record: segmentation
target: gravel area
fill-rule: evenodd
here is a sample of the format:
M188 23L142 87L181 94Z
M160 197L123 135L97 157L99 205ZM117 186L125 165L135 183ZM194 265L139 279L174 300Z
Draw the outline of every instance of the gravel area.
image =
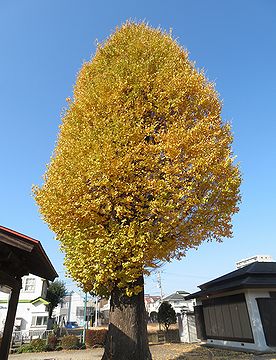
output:
M276 360L276 354L266 355L255 355L246 353L223 350L203 347L197 344L161 344L157 345L150 345L153 360ZM103 353L103 349L91 349L87 350L50 352L38 353L14 354L9 356L9 360L100 360Z

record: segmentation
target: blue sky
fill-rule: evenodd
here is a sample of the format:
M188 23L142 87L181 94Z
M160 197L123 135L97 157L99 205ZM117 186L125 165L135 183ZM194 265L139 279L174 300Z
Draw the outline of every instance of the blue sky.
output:
M176 290L194 291L198 285L234 269L236 260L257 254L271 254L276 261L276 220L276 152L275 148L276 120L276 2L272 0L224 0L118 1L104 0L100 2L85 0L72 1L0 0L0 119L1 123L0 158L1 167L0 186L0 224L31 236L40 240L62 279L64 278L63 259L58 243L41 219L31 195L32 184L40 184L56 140L60 122L62 109L66 106L66 98L71 95L77 72L84 61L89 60L95 51L95 42L104 40L116 26L129 19L144 20L154 27L160 26L164 29L173 29L173 34L183 46L189 50L191 60L195 61L198 68L204 68L209 79L216 82L216 86L224 103L223 119L231 121L234 134L233 147L243 175L242 194L243 198L239 213L234 217L234 237L221 243L206 243L196 251L190 251L183 260L165 265L162 269L162 281L164 292L168 294ZM152 294L158 294L156 277L152 276L146 283L146 291ZM72 289L72 281L66 278L67 288Z

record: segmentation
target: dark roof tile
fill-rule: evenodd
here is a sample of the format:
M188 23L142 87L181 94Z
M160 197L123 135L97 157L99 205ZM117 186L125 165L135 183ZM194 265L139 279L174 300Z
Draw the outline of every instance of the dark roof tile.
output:
M231 291L239 289L252 288L263 288L265 287L276 288L276 262L254 262L244 267L217 278L201 285L198 287L202 290L184 297L188 300L189 299L208 296L210 295L222 293L227 291Z

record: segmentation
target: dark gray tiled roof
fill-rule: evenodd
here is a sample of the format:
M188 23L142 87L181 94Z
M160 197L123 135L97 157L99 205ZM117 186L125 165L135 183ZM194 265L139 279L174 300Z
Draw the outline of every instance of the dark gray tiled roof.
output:
M186 297L189 293L185 291L178 291L164 298L163 301L168 301L181 300L185 299L185 295Z
M217 278L201 285L199 287L201 290L186 297L186 299L190 299L194 298L203 297L210 295L238 289L253 288L266 288L264 287L276 288L276 262L254 262L244 267Z

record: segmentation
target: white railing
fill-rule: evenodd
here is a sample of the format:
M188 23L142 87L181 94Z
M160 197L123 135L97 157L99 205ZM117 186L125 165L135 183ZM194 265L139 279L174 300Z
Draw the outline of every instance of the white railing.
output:
M22 343L31 341L32 339L36 339L38 338L43 339L47 339L48 335L54 332L51 330L39 329L41 330L28 330L14 331L12 337L12 342L15 343Z
M48 335L53 333L53 330L44 330L40 329L42 330L29 330L30 337L33 339L34 338L36 338L47 339Z

